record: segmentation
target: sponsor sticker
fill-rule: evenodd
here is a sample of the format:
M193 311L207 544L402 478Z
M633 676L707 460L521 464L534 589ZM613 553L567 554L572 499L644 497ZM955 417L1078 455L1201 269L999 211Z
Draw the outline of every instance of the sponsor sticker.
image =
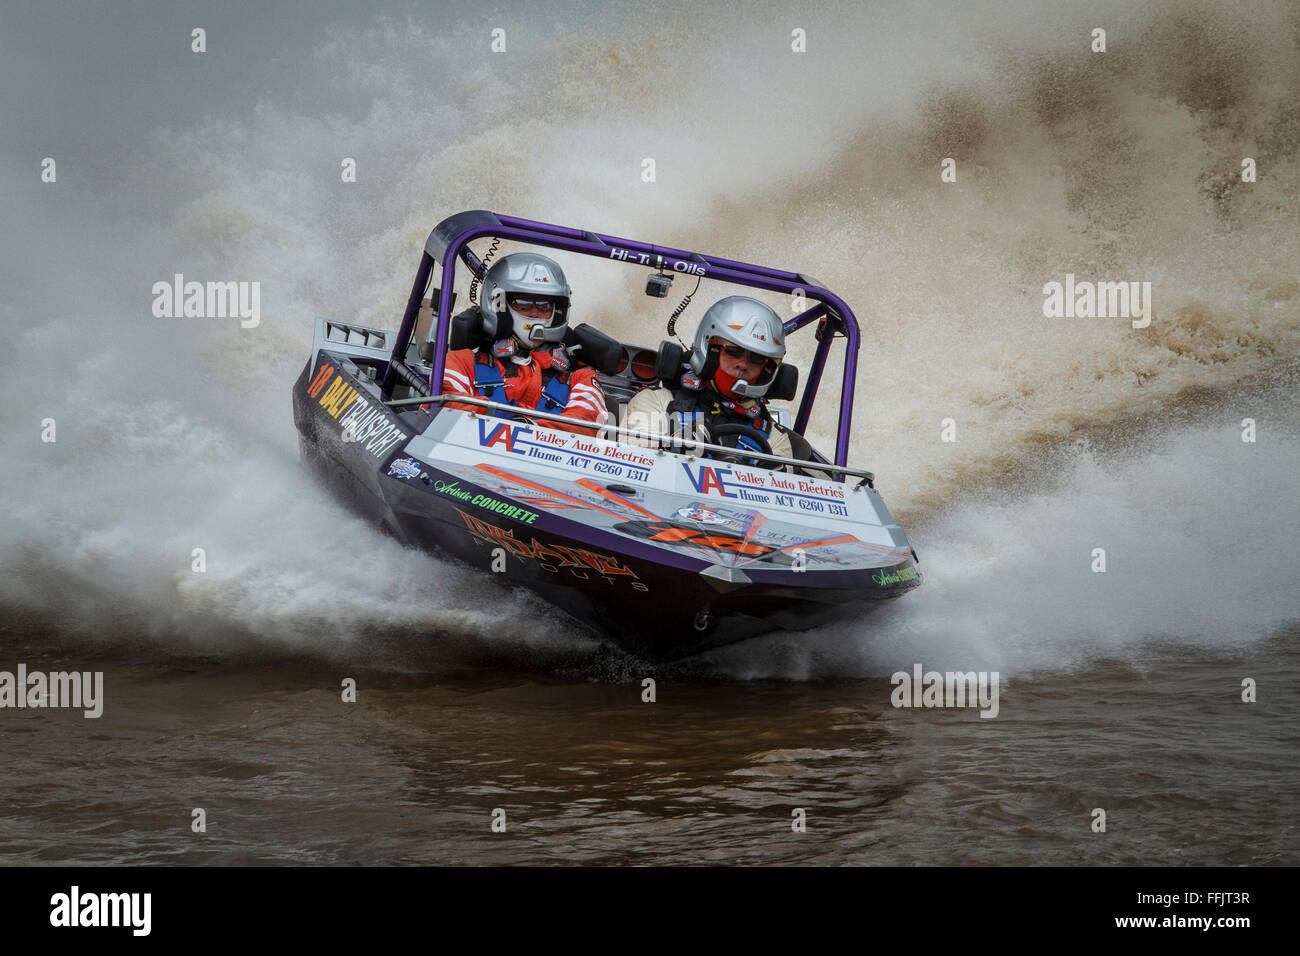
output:
M533 524L539 516L537 512L530 511L508 501L503 501L488 495L461 488L458 481L449 482L437 479L433 484L433 491L464 501L469 504L525 524Z
M652 468L655 462L650 455L621 447L614 443L552 429L534 429L526 425L492 421L480 418L477 422L477 442L480 447L498 452L513 454L591 472L645 480L647 475L638 470Z
M754 538L747 540L739 535L718 529L706 529L683 522L634 520L615 525L614 530L658 543L695 546L721 553L736 554L755 559L771 556L773 560L790 559L776 548L769 544Z
M897 584L915 580L918 576L915 567L907 567L894 572L889 572L881 571L872 575L872 580L878 584L883 586Z
M409 436L403 428L391 420L390 414L385 408L362 395L359 389L350 385L344 374L323 362L307 388L308 397L314 399L330 418L339 423L343 440L348 443L357 443L377 460L381 460Z
M612 556L583 549L541 543L535 537L528 542L515 538L513 532L485 522L457 508L470 535L495 547L502 547L518 558L537 562L543 571L554 574L564 574L582 580L593 580L593 574L611 584L622 580L635 590L648 591L648 586L639 580L635 572Z
M420 463L408 457L395 460L389 464L388 476L406 479L418 477L421 473Z
M682 462L681 466L689 482L689 487L697 493L761 505L771 505L810 513L843 516L849 516L843 488L837 484L771 472L761 472Z
M729 525L730 521L717 512L696 503L677 510L674 515L687 521L710 524Z

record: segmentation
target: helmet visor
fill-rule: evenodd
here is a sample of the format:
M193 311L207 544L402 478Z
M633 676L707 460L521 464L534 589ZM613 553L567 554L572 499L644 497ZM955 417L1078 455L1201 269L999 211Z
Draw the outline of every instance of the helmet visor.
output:
M770 356L766 356L721 339L715 339L709 346L719 354L719 362L727 367L727 371L742 381L757 383L761 381L771 382L782 360Z
M542 320L552 320L558 311L556 302L552 299L524 293L514 293L507 295L507 302L510 308L523 317Z
M730 343L726 343L718 346L722 354L735 362L740 362L743 358L750 367L757 367L767 372L774 372L779 364L780 360L763 355L757 352L751 351Z
M530 343L561 341L566 331L566 301L533 293L509 293L505 298L512 315L516 334L523 342Z

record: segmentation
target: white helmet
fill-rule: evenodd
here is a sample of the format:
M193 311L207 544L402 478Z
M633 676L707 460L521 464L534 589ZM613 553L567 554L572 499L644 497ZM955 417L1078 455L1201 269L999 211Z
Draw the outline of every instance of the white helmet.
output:
M782 321L774 310L755 299L743 296L728 296L711 305L701 319L688 360L692 369L705 381L713 379L718 371L718 355L710 346L711 338L717 337L773 361L777 366L785 356L785 331ZM742 381L727 382L721 390L742 398L759 398L766 394L776 376L774 369L766 378L754 383Z
M524 350L530 350L543 342L563 342L567 326L571 290L559 265L548 257L532 252L510 254L491 265L483 279L482 310L497 314L497 330L508 330ZM550 317L525 316L511 308L511 301L517 296L548 300L554 304ZM498 331L498 338L505 337Z

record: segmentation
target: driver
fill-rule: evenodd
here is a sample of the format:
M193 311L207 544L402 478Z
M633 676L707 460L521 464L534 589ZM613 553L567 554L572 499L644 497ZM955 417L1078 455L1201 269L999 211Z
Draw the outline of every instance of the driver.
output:
M775 423L764 398L786 353L784 326L776 313L765 304L746 296L728 296L713 304L702 317L679 389L649 388L638 392L627 405L627 426L637 431L695 437L701 440L761 452L768 452L753 435L742 433L713 437L719 426L738 425L762 434L773 455L792 457L791 438L783 427ZM628 437L627 442L654 446L651 440ZM764 467L784 467L756 461Z
M564 345L571 292L559 264L544 256L526 251L504 257L491 266L484 276L481 301L485 327L494 335L491 347L449 351L442 386L443 393L474 395L520 408L522 416L535 409L590 421L596 426L603 425L609 417L601 387L592 368L579 368ZM536 425L594 437L597 429L538 419ZM446 407L511 418L511 413L462 403L448 402Z

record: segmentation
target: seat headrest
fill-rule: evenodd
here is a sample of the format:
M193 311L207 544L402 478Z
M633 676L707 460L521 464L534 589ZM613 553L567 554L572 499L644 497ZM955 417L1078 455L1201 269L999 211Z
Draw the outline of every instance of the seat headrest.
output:
M495 314L488 316L476 305L463 310L452 318L449 333L449 350L484 347L494 342L497 322Z
M770 400L792 400L796 395L799 377L798 368L790 363L783 363L778 368L775 379L769 388L766 397Z
M659 346L656 361L656 376L665 387L673 387L677 382L682 371L686 356L685 350L678 344L664 339Z
M583 322L576 327L570 326L566 334L565 341L566 347L573 348L580 345L574 356L579 362L607 375L615 374L622 359L623 349L621 344L613 338Z

